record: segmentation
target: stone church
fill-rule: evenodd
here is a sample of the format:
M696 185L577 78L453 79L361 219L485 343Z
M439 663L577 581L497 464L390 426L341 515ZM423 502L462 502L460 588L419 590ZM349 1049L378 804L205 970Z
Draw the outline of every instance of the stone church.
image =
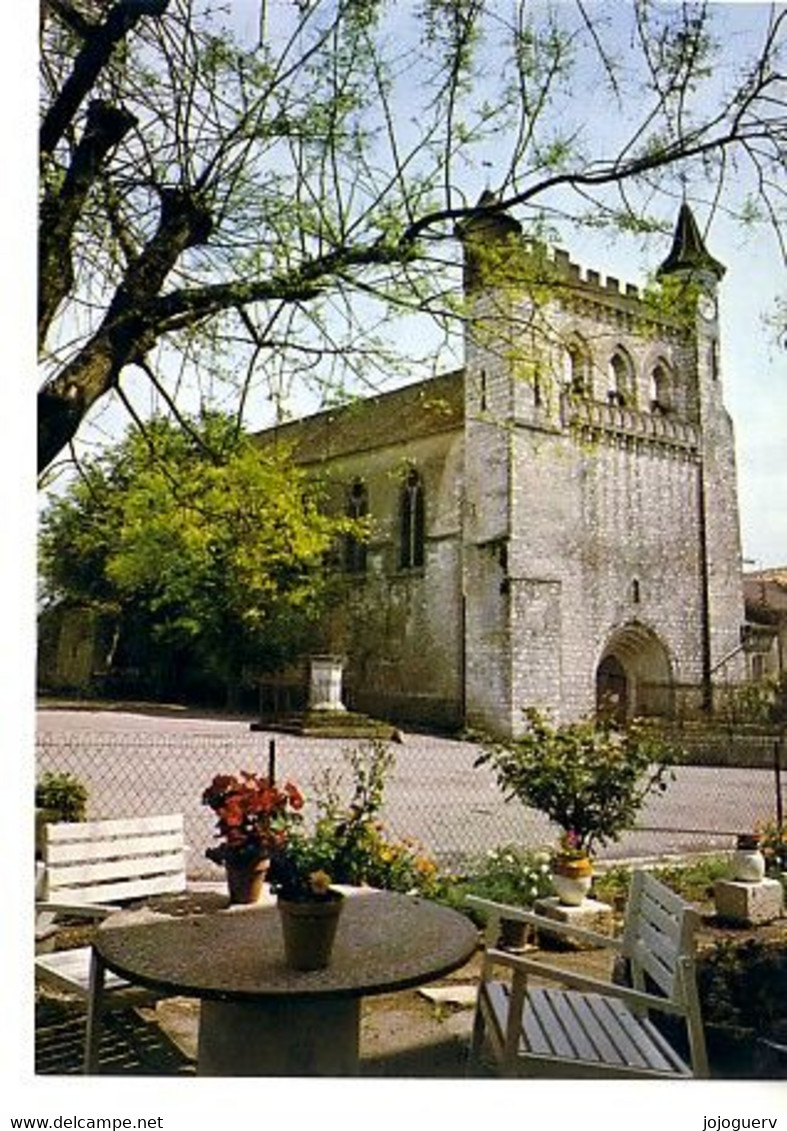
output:
M681 208L671 248L648 290L585 269L528 237L488 192L456 233L464 248L465 368L259 433L260 444L281 444L325 483L332 505L371 521L371 540L345 544L338 564L348 577L347 597L324 625L322 648L343 655L346 702L358 711L410 725L477 726L503 734L517 733L525 706L537 705L562 722L604 708L621 717L711 711L717 685L742 678L743 602L733 429L723 402L716 295L726 269L708 252L688 205Z

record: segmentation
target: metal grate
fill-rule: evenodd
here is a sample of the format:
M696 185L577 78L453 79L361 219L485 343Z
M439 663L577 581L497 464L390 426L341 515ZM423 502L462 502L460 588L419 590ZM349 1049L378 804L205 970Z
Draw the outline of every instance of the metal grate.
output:
M250 731L245 723L215 724L215 729L190 731L185 720L173 734L153 729L95 731L81 728L77 719L71 730L39 731L37 738L37 773L47 770L74 773L89 788L88 817L94 819L181 811L184 815L189 852L187 866L192 877L217 878L219 870L203 856L213 839L212 813L200 804L201 793L215 773L246 769L268 771L271 739L275 741L277 778L293 778L308 796L327 768L341 775L349 792L351 777L343 755L354 744L345 740L317 739ZM461 869L474 857L502 844L513 843L532 848L553 845L557 832L541 814L514 801L506 802L488 767L473 768L478 749L473 743L419 735L407 735L403 743L393 746L396 761L388 780L383 818L391 834L412 837L448 868ZM679 767L676 780L664 794L652 797L641 812L638 826L598 855L613 858L683 853L732 847L732 836L776 815L778 807L773 770L700 765Z

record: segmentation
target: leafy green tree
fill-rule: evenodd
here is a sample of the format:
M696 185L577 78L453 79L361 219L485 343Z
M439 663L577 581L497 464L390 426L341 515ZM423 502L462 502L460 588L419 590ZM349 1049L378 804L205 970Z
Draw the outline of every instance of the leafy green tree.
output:
M541 810L571 838L576 848L590 853L595 845L618 840L623 831L632 827L641 806L649 794L665 790L676 755L653 730L636 720L623 729L608 719L586 720L555 727L537 710L529 707L525 712L527 728L521 737L488 745L475 765L490 764L507 799L515 797L525 805Z
M154 419L143 434L133 428L120 444L88 462L64 496L53 500L43 515L41 545L42 573L47 599L76 601L115 615L120 627L147 635L159 655L192 657L203 671L233 686L245 665L270 670L293 656L340 582L323 564L336 539L351 531L363 538L363 525L321 512L318 489L278 451L261 452L227 417L209 413L186 430L163 418Z
M111 400L139 413L143 401L191 412L215 395L242 420L255 396L270 397L282 412L292 391L316 387L326 400L417 360L416 335L387 325L395 314L430 316L447 335L461 326L460 252L454 226L472 208L487 166L494 210L516 205L530 235L549 237L557 224L590 224L638 237L672 220L679 195L777 231L784 220L783 160L787 135L783 56L787 12L779 5L748 8L746 35L725 5L650 2L540 5L528 0L428 0L396 4L380 0L260 0L221 8L205 0L41 0L39 339L43 373L38 400L40 470L49 469L80 432L87 414ZM420 360L434 356L431 341Z

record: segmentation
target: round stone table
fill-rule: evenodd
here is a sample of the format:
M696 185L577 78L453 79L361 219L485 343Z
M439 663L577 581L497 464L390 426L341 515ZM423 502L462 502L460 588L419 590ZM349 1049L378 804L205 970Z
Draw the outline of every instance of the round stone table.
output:
M157 915L136 921L123 913L110 916L97 931L94 946L99 962L119 975L154 989L201 999L197 1070L200 1075L342 1076L358 1072L360 1003L362 996L407 988L439 978L469 961L479 934L466 916L418 897L366 889L350 889L345 899L329 968L304 974L286 967L278 912L275 906L242 907L181 917Z

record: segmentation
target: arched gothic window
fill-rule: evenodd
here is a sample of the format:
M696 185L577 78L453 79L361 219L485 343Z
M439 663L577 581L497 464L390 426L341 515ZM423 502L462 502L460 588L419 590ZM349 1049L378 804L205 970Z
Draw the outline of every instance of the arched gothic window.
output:
M664 362L659 361L654 367L651 373L650 382L651 407L654 412L667 413L672 407L672 383L670 371Z
M574 395L580 397L586 397L591 395L592 390L590 358L587 349L579 339L573 339L567 345L568 362L567 371L567 376L569 391Z
M367 568L367 544L352 535L347 535L345 539L344 552L344 567L346 572L353 573L365 573ZM348 491L346 514L351 519L362 519L368 515L368 491L366 485L360 480L355 480Z
M425 507L423 483L417 470L413 468L408 473L402 488L400 500L400 543L399 566L403 569L422 567L424 562L425 524Z
M610 363L610 384L608 392L608 401L619 406L632 406L634 402L634 368L630 357L626 351L619 347L612 356Z

